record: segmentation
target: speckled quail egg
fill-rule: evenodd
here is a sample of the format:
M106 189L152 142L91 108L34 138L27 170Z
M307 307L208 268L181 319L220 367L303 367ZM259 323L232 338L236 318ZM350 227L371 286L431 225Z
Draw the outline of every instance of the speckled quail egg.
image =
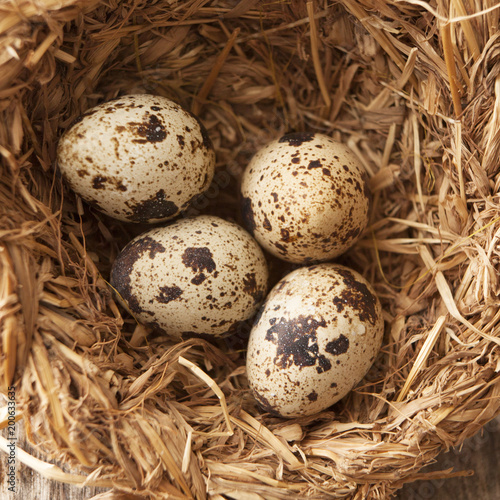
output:
M256 241L241 226L215 216L203 215L176 221L167 226L153 229L137 237L124 247L113 263L110 282L130 311L138 321L177 339L201 336L212 338L232 334L240 323L255 314L267 291L268 275L267 264L263 253Z
M171 219L187 208L194 199L208 188L214 175L215 155L212 144L202 123L193 115L174 102L164 97L145 94L123 96L104 103L88 110L63 134L58 144L57 155L58 167L71 188L87 202L111 217L124 221L153 223Z
M285 261L302 264L329 260L343 253L356 242L368 224L370 197L365 170L355 155L349 148L325 135L317 133L291 133L269 143L254 155L244 172L241 187L242 212L246 227L266 250Z
M323 263L293 270L273 287L258 313L250 334L247 356L247 373L250 387L257 401L264 410L283 417L294 417L314 414L327 408L341 399L361 381L373 363L381 346L384 326L380 302L370 284L357 272L341 265Z

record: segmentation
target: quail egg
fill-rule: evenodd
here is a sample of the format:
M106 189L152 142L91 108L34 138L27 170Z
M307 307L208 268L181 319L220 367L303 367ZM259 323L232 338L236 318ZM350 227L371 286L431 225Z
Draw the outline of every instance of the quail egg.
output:
M302 264L330 260L344 252L355 243L367 226L369 213L370 195L364 168L350 149L326 135L317 133L291 133L269 143L254 155L244 172L241 187L242 213L247 228L262 246L272 254L285 261Z
M130 311L138 321L177 339L201 336L212 338L231 334L239 324L254 315L265 296L268 280L267 264L263 253L256 241L240 225L212 215L203 215L176 221L167 226L153 229L137 237L124 247L113 263L110 282Z
M174 102L164 97L146 94L125 95L87 110L62 136L57 147L57 161L59 169L71 188L87 202L108 215L121 221L153 223L171 219L188 207L193 200L208 188L214 175L215 155L212 144L202 123L193 115Z
M328 263L323 263L297 269L288 274L274 286L259 311L250 334L246 362L249 385L257 401L264 410L283 417L311 415L328 408L345 396L361 381L373 363L381 346L384 326L381 305L372 287L359 273L344 266Z

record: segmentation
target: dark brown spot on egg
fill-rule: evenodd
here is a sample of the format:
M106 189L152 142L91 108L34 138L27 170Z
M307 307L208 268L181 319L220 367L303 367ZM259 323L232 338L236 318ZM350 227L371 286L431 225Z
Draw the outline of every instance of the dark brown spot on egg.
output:
M330 169L324 167L322 170L323 174L326 176L331 176L331 172Z
M291 163L295 164L299 164L301 160L299 159L301 158L296 157L291 159Z
M365 284L357 280L353 274L348 269L338 269L337 272L342 276L345 287L340 294L340 298L344 304L352 308L354 312L358 314L359 319L364 322L368 321L373 325L375 325L377 321L377 312L376 308L377 300Z
M134 222L148 222L153 219L165 219L174 216L179 210L175 203L167 199L166 200L165 190L161 189L153 197L147 200L134 204L127 202L127 206L132 209L133 213L130 217L130 220Z
M167 131L163 124L157 116L153 114L146 113L142 123L130 122L127 124L134 128L136 135L140 137L139 139L133 139L134 142L141 143L154 143L163 141L167 136Z
M274 192L272 192L271 195L273 198L274 202L277 202L278 200L278 194Z
M318 393L317 392L313 390L312 392L307 395L308 400L312 402L313 402L317 401L318 397Z
M244 225L248 231L252 234L254 234L256 226L254 214L252 206L252 202L250 198L246 197L242 197L241 206L241 211Z
M319 348L316 335L318 327L327 327L325 319L317 320L310 315L308 316L299 315L298 317L288 320L282 317L279 321L266 331L265 340L274 343L277 347L274 362L280 369L286 369L293 365L300 368L317 365L316 369L318 373L322 373L331 369L331 363L324 355L319 353Z
M345 303L343 298L335 296L332 300L333 303L336 307L337 312L339 313L343 311L344 309L344 305Z
M260 289L257 283L256 278L256 274L253 272L248 272L243 279L243 291L251 296L254 300L255 304L257 304L261 302L263 298L264 294L264 290Z
M270 222L267 217L267 215L264 215L263 226L263 228L267 230L267 231L271 231L272 230L272 226Z
M288 251L286 247L283 245L277 242L274 242L274 246L279 250L285 254L287 254Z
M309 162L307 169L309 170L322 167L322 164L320 160L313 160Z
M185 141L184 136L178 134L176 137L179 145L180 146L182 150L183 149L185 145Z
M302 145L305 142L309 142L313 140L315 135L314 133L306 132L296 132L294 133L290 133L283 136L277 142L281 143L287 142L291 146L297 147Z
M105 183L107 182L108 178L104 176L98 176L100 175L96 176L92 179L92 187L97 190L105 189L106 188Z
M185 250L182 256L182 260L185 266L190 268L195 271L198 272L206 271L210 273L216 269L216 265L212 257L214 257L208 247L190 247Z
M255 272L250 272L252 273L247 273L243 279L243 290L244 292L249 294L253 294L257 289L256 275Z
M125 186L121 180L118 180L116 184L116 186L118 190L123 192L127 191L127 186Z
M165 252L165 248L158 242L149 236L145 236L137 240L131 242L123 248L115 260L112 267L110 280L111 284L133 313L139 313L144 312L139 303L138 297L134 294L131 281L131 275L134 265L143 255L148 254L149 258L153 259L157 253L161 253Z
M358 228L352 228L348 230L340 237L340 241L344 244L348 243L348 242L356 239L360 233L361 232L361 228L357 227Z
M328 342L325 348L325 351L333 355L338 355L343 354L347 352L349 347L349 342L348 338L341 334L338 339Z
M203 273L199 273L199 274L192 278L191 283L197 285L198 285L204 282L206 278L206 275Z
M280 228L281 239L286 242L288 242L290 239L290 235L289 230L282 228L281 230Z
M159 287L160 293L155 297L157 301L161 303L166 304L178 298L183 294L183 290L176 286L170 287L166 286Z

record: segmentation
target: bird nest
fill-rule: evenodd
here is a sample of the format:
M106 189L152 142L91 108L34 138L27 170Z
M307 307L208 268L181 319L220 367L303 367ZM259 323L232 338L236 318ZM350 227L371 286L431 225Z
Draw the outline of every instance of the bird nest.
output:
M487 0L418 0L260 1L23 0L0 4L0 280L1 392L15 386L17 410L29 439L57 469L17 456L51 479L108 488L119 494L151 498L387 498L405 483L427 476L420 470L443 450L463 442L500 412L500 374L499 240L500 230L500 56L499 5ZM217 153L217 171L211 188L191 207L190 214L209 213L239 221L237 193L242 170L259 147L287 132L318 131L346 143L364 164L373 194L371 221L361 240L339 262L358 270L373 284L383 304L386 327L383 348L368 375L346 398L327 410L310 417L282 419L260 410L249 392L245 372L245 344L250 324L232 338L212 343L197 338L177 343L146 330L116 302L108 282L111 265L122 246L147 227L111 220L84 203L64 184L55 165L57 142L63 131L90 106L126 93L149 93L169 97L202 118ZM271 258L271 274L275 281L291 268Z

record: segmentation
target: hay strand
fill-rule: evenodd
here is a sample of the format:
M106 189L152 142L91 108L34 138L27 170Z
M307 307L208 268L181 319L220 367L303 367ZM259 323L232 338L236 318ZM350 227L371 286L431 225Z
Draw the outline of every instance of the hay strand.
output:
M215 381L193 363L187 359L181 356L179 356L178 362L183 366L187 367L194 374L209 386L220 400L221 405L224 417L227 427L227 435L229 436L233 435L233 430L229 413L226 401L224 394Z
M214 65L194 101L191 110L196 115L200 114L203 104L210 92L224 63L236 41L240 30L237 27L231 34L223 49L217 58Z
M446 316L440 316L429 333L419 353L400 393L396 400L398 402L403 401L407 394L417 374L429 356L446 322Z
M323 70L319 53L319 49L318 36L316 24L314 17L314 6L312 1L308 1L306 5L310 23L310 30L311 50L314 68L319 87L324 103L326 109L323 115L328 115L328 112L331 106L331 100L326 82L324 77Z
M455 59L453 53L453 46L451 32L451 27L449 23L441 25L441 36L443 44L444 59L446 64L450 86L451 93L456 117L460 117L462 113L462 107L460 95L461 94L458 83L455 64Z

